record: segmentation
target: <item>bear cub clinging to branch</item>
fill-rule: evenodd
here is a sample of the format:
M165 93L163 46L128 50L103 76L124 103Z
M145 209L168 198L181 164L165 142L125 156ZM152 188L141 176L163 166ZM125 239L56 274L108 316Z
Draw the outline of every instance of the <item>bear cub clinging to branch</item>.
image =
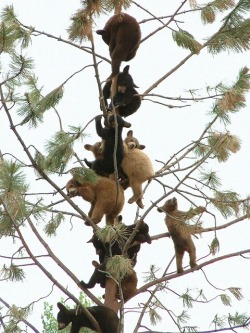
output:
M136 112L139 108L141 104L141 100L140 96L134 96L139 93L135 89L136 85L134 84L132 76L129 73L129 64L123 70L123 72L118 73L117 79L114 84L115 86L115 90L113 98L113 106L114 104L116 114L117 114L123 117L126 117ZM106 100L111 98L111 87L112 83L110 79L106 83L103 88L103 93L105 104L107 109L112 109L112 102L109 106Z
M148 156L144 152L140 151L146 147L139 144L139 141L133 137L133 130L128 131L126 139L124 141L124 157L121 166L122 169L129 179L129 185L132 189L133 195L127 202L131 204L135 201L140 208L144 208L142 201L142 185L146 180L150 181L154 174L153 166Z
M114 164L114 159L113 157L116 139L116 131L115 126L116 124L114 115L110 115L107 119L108 123L108 127L103 127L101 121L103 115L99 115L95 117L96 127L96 132L105 142L103 146L102 153L102 158L99 158L92 162L90 162L84 159L85 163L99 175L103 176L114 173L115 169ZM127 128L131 127L131 124L127 122L121 117L118 115L116 116L117 124L117 142L116 159L117 169L121 164L122 160L124 156L124 149L123 144L122 133L123 127L127 127Z
M124 192L120 184L118 187L115 181L108 178L102 177L98 177L96 183L91 183L86 181L81 183L74 179L69 180L65 187L69 197L80 196L85 200L91 203L91 207L88 216L92 219L93 223L98 224L101 220L105 213L106 216L106 224L114 224L116 218L122 210L125 201L124 196ZM89 224L85 222L85 224Z
M57 305L60 311L57 313L58 330L62 330L72 322L70 333L79 333L81 328L86 327L95 330L93 323L88 319L86 315L81 308L77 309L67 309L62 303L58 302ZM119 321L117 314L111 309L107 307L103 306L94 306L90 307L85 307L95 319L99 325L103 333L117 333Z
M109 47L109 51L111 59L112 67L112 72L111 77L115 77L119 72L120 66L122 61L129 61L135 57L137 49L138 49L141 36L140 26L139 25L135 18L125 13L120 13L112 16L105 24L104 29L95 31L97 34L101 35L103 40Z
M186 212L180 211L178 209L177 199L174 196L174 198L167 200L163 206L158 208L158 212L165 212L166 214L165 221L169 232L174 244L176 259L177 273L182 273L183 271L182 262L185 250L189 253L190 261L190 265L192 268L197 266L196 261L196 249L193 241L191 237L192 232L190 228L185 224L185 221L192 218L196 215L203 213L207 208L200 206L191 210Z

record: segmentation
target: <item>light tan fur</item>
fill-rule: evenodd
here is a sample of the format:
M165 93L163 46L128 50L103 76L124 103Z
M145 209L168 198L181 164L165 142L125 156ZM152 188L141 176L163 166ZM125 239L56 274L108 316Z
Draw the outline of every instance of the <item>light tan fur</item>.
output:
M98 224L102 219L105 214L106 216L106 223L113 225L116 219L122 210L124 205L124 192L121 186L119 184L118 189L116 182L108 178L103 177L99 177L95 184L87 182L81 184L72 178L72 179L67 182L66 188L67 192L70 197L81 196L85 200L91 203L91 207L88 216L92 219L93 223Z
M122 169L129 179L130 185L133 192L133 196L127 202L131 204L135 201L140 208L144 208L142 201L142 185L146 180L150 181L154 174L153 166L149 158L145 153L141 151L145 146L140 145L137 139L133 138L133 130L128 131L126 139L124 141L124 158L121 165Z
M190 261L190 267L197 267L196 260L196 249L193 241L191 235L193 230L188 227L185 223L185 221L192 218L196 215L203 213L207 208L200 206L191 210L186 212L180 211L178 209L177 199L174 196L174 198L167 200L163 206L156 209L160 212L165 212L166 214L165 221L169 232L174 244L175 249L176 259L177 273L183 273L182 263L185 250L189 253Z

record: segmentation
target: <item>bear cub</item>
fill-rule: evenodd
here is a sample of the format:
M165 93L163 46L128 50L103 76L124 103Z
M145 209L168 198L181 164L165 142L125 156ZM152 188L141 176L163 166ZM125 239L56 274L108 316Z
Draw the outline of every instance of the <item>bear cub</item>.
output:
M58 330L62 330L72 322L70 333L79 333L82 327L91 328L89 329L95 330L93 323L88 319L86 315L81 309L82 308L76 309L67 309L62 303L58 302L57 305L59 309L57 316ZM119 321L117 314L111 309L107 307L103 306L94 306L90 307L85 307L95 319L98 323L103 333L117 333Z
M190 261L190 265L192 268L197 266L196 261L196 249L193 241L191 237L192 232L190 228L185 224L185 221L192 218L196 215L203 213L207 208L200 206L191 210L186 212L180 211L178 209L177 199L174 196L174 198L167 200L163 206L158 208L158 212L165 212L166 214L165 221L169 232L174 244L176 259L177 273L182 273L183 271L182 263L184 254L185 251L189 253Z
M138 94L135 88L138 87L134 83L132 76L129 73L129 64L123 70L123 72L118 73L114 96L113 97L113 106L114 104L116 114L117 114L123 117L127 117L132 114L136 112L139 108L141 104L141 100L140 96L134 96ZM112 83L110 79L106 83L103 88L103 94L106 107L108 110L112 110L112 103L108 106L107 100L111 98L111 87Z
M109 47L109 51L111 59L112 70L111 77L115 77L119 73L120 67L122 61L129 61L135 57L139 44L141 37L141 32L140 27L136 19L128 14L124 13L120 13L112 16L105 24L104 29L95 31L97 34L101 35L103 40Z
M99 115L95 117L96 126L96 130L97 134L101 137L104 142L102 152L102 158L97 158L94 162L89 162L84 158L85 163L99 175L103 176L114 173L115 169L114 164L114 159L113 157L116 140L116 130L115 128L117 120L117 140L116 159L117 169L120 166L124 156L124 149L123 144L122 133L123 127L127 127L127 128L131 127L131 124L125 121L121 116L117 115L115 120L115 115L109 115L107 118L108 126L103 128L101 121L103 115Z

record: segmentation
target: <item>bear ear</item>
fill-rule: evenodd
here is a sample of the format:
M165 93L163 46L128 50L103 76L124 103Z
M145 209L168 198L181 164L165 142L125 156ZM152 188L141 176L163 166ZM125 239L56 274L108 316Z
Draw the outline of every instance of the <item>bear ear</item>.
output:
M127 133L127 137L132 137L133 135L133 130L129 130Z
M59 309L60 310L64 310L67 308L61 303L59 302L58 301L57 306Z
M139 145L138 149L139 148L141 150L145 149L146 146L144 145Z
M131 126L131 124L125 121L124 122L123 127L130 128Z
M124 67L123 72L124 74L128 74L129 72L129 67L131 66L128 65Z
M99 29L101 30L97 30L96 33L100 35L103 35L105 31L104 29Z
M161 213L165 210L163 208L164 206L160 207L159 208L158 206L157 211Z
M84 147L86 150L91 151L92 151L92 148L93 146L89 144L85 144Z

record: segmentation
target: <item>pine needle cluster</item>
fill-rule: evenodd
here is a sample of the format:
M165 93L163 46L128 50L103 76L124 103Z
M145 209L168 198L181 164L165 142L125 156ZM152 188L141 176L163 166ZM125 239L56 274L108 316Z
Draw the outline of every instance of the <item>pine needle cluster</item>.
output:
M204 24L207 24L212 23L215 21L217 12L218 13L221 13L234 7L235 5L235 1L233 0L215 0L210 2L201 9L201 19Z
M70 172L73 178L79 182L81 184L88 182L94 184L96 184L98 181L99 177L95 172L94 170L84 167L78 167L70 170Z
M120 281L128 274L129 275L133 273L132 263L131 259L126 258L121 255L116 255L109 258L108 259L106 265L106 270L115 280L119 282Z
M195 54L197 54L199 53L201 48L201 44L197 41L195 39L193 35L192 35L188 32L184 30L180 29L179 31L173 31L172 34L173 39L176 43L179 46L183 48L188 49Z

